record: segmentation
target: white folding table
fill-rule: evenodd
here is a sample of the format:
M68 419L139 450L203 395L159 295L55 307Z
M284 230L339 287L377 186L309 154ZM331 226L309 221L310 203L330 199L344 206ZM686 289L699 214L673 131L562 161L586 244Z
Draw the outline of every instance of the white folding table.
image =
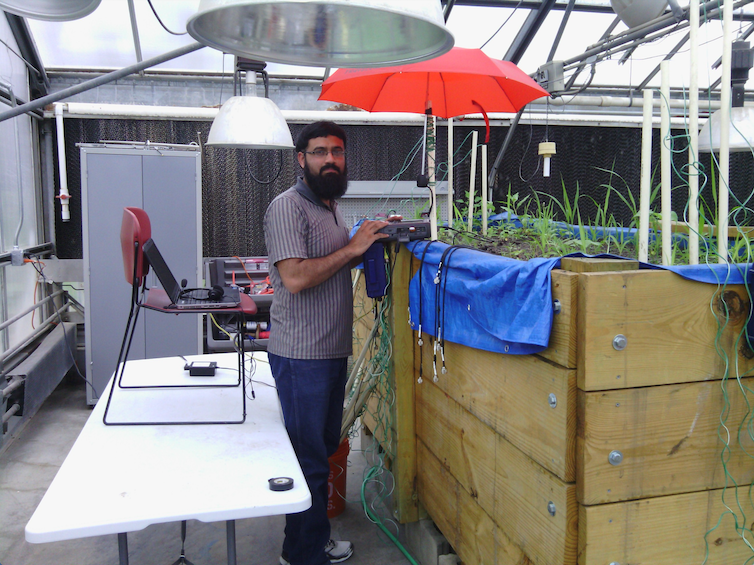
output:
M301 512L311 506L311 496L283 423L276 390L263 384L274 385L265 353L255 352L247 367L253 371L255 399L247 399L247 419L240 424L154 425L110 426L103 424L104 400L97 404L78 438L26 527L25 536L29 543L41 543L118 533L120 565L128 565L127 532L139 531L151 524L197 519L206 522L226 520L229 565L235 565L235 519ZM142 421L192 419L197 422L212 421L219 416L236 416L243 409L239 389L213 386L206 388L168 388L116 389L111 403L109 420ZM128 361L123 382L179 385L204 380L209 384L237 381L237 357L235 353L188 357L189 360L216 361L219 369L214 377L190 377L184 369L184 360L180 357ZM293 478L293 489L281 491L271 491L269 480L278 477Z

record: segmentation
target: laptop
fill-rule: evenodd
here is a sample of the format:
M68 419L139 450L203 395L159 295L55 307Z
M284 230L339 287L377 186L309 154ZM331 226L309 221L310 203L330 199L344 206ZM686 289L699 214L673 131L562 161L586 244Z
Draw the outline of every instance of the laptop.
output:
M183 309L201 309L234 308L240 304L240 294L238 288L228 287L220 287L224 291L220 297L215 295L221 294L213 288L184 289L180 287L156 245L150 237L143 245L143 253L171 301L170 308Z

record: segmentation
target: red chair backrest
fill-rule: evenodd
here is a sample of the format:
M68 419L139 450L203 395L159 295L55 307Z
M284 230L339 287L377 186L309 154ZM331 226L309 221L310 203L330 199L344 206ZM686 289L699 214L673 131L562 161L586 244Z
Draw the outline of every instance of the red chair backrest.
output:
M121 242L125 279L130 284L142 284L144 277L148 274L149 266L144 257L142 249L143 244L151 237L151 224L147 213L142 209L135 207L126 207L124 210L120 236ZM136 270L134 273L134 262L136 258Z

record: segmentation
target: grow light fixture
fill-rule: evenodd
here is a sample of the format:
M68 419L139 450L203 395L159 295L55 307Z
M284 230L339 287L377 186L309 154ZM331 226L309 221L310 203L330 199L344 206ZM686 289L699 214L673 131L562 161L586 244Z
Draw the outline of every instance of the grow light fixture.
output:
M749 70L754 64L754 55L747 41L736 41L732 43L731 66L731 102L729 140L729 152L754 151L754 108L744 106L744 86L748 79ZM701 130L698 137L698 151L703 152L715 152L720 150L722 120L721 119L721 110L717 110L710 117Z
M187 32L199 42L227 53L276 63L328 67L373 67L404 64L426 60L450 51L455 41L445 25L440 0L201 0L197 13L187 21Z
M230 98L223 104L214 120L209 132L207 144L214 147L260 149L292 149L294 146L290 130L280 110L274 102L268 98L268 81L264 63L237 58L235 76L237 85L241 72L245 72L246 86L245 95L237 95ZM265 98L256 97L256 79L258 73L263 75L265 87Z
M630 28L638 27L651 21L662 15L665 9L668 4L667 0L610 0L611 6L619 18Z
M79 19L93 12L98 6L101 0L0 0L0 9L16 15L33 19L53 21L65 21Z

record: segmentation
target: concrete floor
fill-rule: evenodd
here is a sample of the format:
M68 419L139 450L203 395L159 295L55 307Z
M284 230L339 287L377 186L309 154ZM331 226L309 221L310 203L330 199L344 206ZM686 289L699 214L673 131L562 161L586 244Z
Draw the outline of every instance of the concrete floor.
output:
M0 455L0 565L99 565L119 563L117 537L113 535L42 544L28 544L24 538L24 529L92 410L87 406L83 383L68 376L46 401L38 413L16 435ZM397 546L365 516L360 499L362 478L374 459L370 454L371 437L366 436L364 451L360 436L352 441L346 491L346 509L341 515L331 520L333 538L351 540L355 546L355 553L347 563L351 565L400 565L409 562ZM236 522L237 560L239 565L277 565L283 537L284 516L240 520ZM180 556L180 523L155 525L128 535L130 565L172 565ZM207 523L188 521L185 557L195 565L227 564L225 523ZM396 524L386 522L386 527L405 544L405 533ZM388 508L378 506L379 515L385 520L389 518ZM376 486L371 484L368 493Z

